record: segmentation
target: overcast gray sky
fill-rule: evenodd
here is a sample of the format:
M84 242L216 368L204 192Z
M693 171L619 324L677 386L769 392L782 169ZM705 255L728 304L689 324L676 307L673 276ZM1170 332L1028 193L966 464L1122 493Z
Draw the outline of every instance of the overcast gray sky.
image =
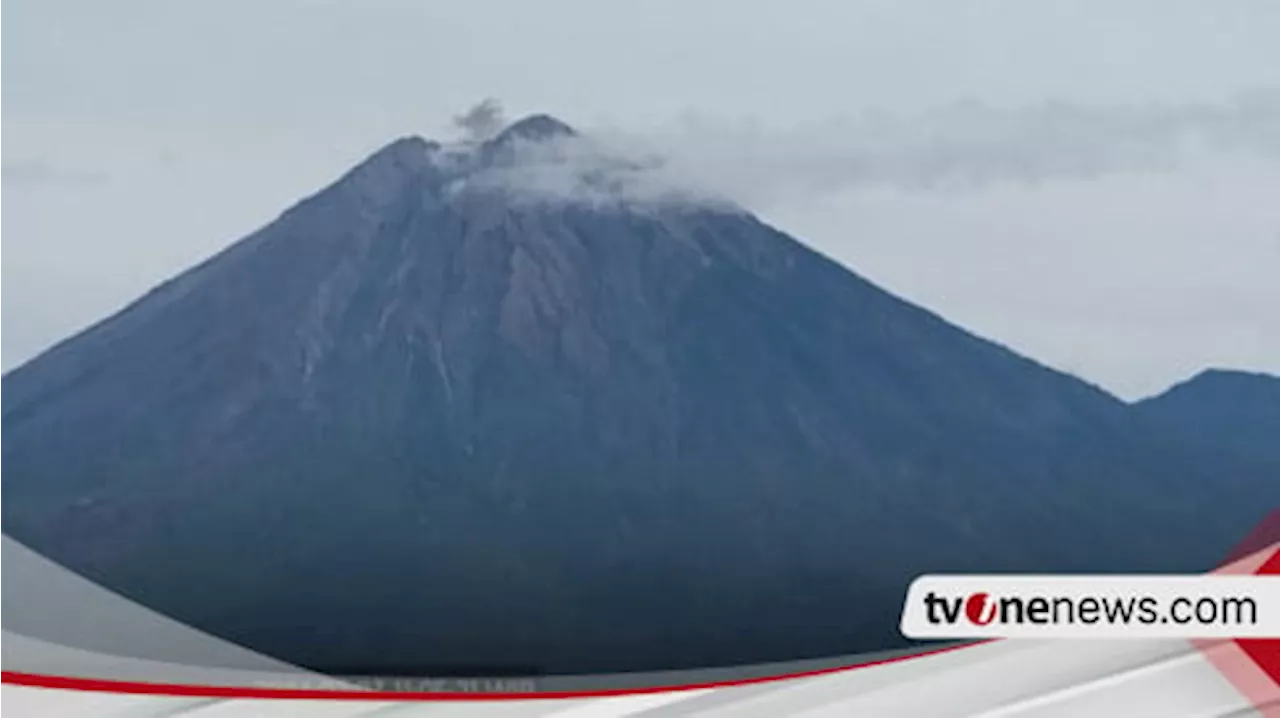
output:
M1280 3L1273 0L1008 0L656 1L433 2L425 0L230 0L196 3L167 0L10 0L3 30L3 364L8 369L260 225L397 135L447 136L451 118L485 96L501 98L509 113L549 112L579 127L672 154L682 179L730 197L880 284L986 336L1129 397L1150 393L1209 365L1280 371Z

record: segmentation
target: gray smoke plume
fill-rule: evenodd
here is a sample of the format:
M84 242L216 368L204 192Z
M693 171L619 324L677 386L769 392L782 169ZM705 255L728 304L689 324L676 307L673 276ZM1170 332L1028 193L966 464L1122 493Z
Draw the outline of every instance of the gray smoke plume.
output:
M499 132L506 124L505 114L501 102L494 98L486 98L470 108L462 114L454 117L453 122L454 126L463 132L466 139L474 141L482 141L488 139Z

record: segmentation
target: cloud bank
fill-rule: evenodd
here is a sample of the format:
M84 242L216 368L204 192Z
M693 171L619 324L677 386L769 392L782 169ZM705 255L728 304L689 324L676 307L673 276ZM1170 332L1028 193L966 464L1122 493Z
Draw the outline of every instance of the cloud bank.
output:
M79 187L97 185L110 181L107 173L61 167L50 162L36 161L5 162L0 169L0 177L4 184L33 187L44 186Z
M1246 94L1224 104L1156 105L1121 107L1089 106L1058 102L1008 109L967 101L913 115L873 113L789 129L764 128L753 124L693 116L643 132L607 126L582 129L578 136L539 142L521 142L512 148L511 160L472 179L472 186L503 189L537 201L557 200L594 203L623 202L645 205L684 201L735 204L755 209L866 186L889 186L916 190L951 191L1003 183L1035 183L1089 179L1123 173L1166 173L1211 158L1245 158L1251 161L1280 162L1280 88ZM492 117L483 105L472 110L486 120Z

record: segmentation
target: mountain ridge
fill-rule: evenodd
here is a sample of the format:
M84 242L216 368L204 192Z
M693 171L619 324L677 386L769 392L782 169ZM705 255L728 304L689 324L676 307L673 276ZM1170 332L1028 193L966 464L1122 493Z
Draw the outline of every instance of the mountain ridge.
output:
M1134 403L1135 412L1185 442L1238 452L1264 459L1280 459L1280 391L1280 376L1265 372L1233 369L1210 368L1206 369L1158 394Z

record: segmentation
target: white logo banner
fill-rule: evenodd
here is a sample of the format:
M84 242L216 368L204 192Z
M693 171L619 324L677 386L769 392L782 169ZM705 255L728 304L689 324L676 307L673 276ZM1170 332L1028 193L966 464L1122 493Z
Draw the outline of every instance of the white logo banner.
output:
M1119 638L1280 638L1280 576L1088 575L927 575L914 580L908 591L900 628L906 637L917 639L1026 638L1114 639Z

